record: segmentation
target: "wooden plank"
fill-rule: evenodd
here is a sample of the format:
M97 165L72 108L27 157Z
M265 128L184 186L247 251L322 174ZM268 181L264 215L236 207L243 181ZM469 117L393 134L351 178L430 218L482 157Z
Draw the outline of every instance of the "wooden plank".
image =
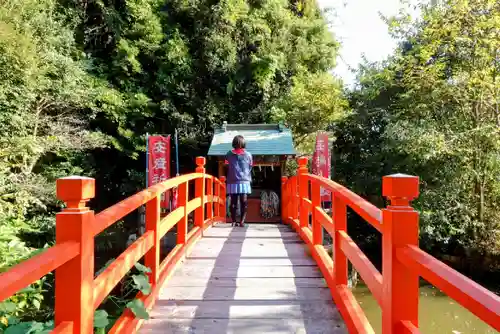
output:
M302 258L302 257L292 259L287 257L280 257L262 258L258 257L252 258L247 257L239 259L238 265L239 267L246 266L270 266L274 267L279 266L288 266L292 265L301 266L316 266L315 262L311 258L307 257ZM185 266L202 266L211 268L215 266L219 266L224 265L215 258L199 258L189 257L189 262L186 263Z
M317 319L312 320L294 319L192 319L153 319L148 325L143 328L142 333L155 334L162 334L166 333L173 334L200 333L214 333L221 334L225 333L232 334L255 334L259 333L286 334L344 334L348 332L340 325L332 325L329 320Z
M245 287L174 287L164 288L161 292L158 300L194 300L215 301L238 300L316 300L331 301L332 299L329 289L325 287L301 287L289 286L285 287L281 286L266 286L257 289L255 286Z
M191 254L192 257L210 257L222 255L229 255L236 259L248 257L261 257L266 258L279 256L280 257L304 257L306 250L303 244L288 244L284 245L276 244L266 244L262 243L257 245L249 243L240 244L226 243L209 243L211 244L202 243L194 248Z
M205 334L244 333L347 333L339 313L332 301L331 294L314 261L307 255L303 244L298 243L298 235L287 226L277 225L250 225L246 228L232 227L224 223L206 231L203 239L198 242L190 255L174 274L167 286L163 287L154 308L150 313L151 318L141 329L142 333L201 333Z
M251 267L247 266L230 268L228 261L224 261L217 267L212 268L196 266L185 265L179 268L176 274L185 277L207 277L220 278L224 277L255 278L259 277L263 278L274 277L290 278L303 277L323 277L317 267L309 266L276 266L278 267L266 266ZM228 263L225 267L224 263Z
M171 287L207 287L211 286L232 287L276 286L278 287L282 286L311 287L324 287L326 284L323 278L207 278L187 278L179 276L175 276L169 281L168 286Z
M162 319L177 318L190 319L195 318L199 319L203 318L208 319L313 319L327 319L338 320L340 316L332 301L320 301L316 300L310 301L274 300L241 300L219 301L199 301L179 300L165 301L159 300L149 315L154 319Z
M212 242L215 243L243 243L247 244L266 243L284 244L297 243L302 243L301 239L297 235L280 237L249 237L243 234L237 236L233 236L229 239L225 236L205 236L200 242L208 244Z

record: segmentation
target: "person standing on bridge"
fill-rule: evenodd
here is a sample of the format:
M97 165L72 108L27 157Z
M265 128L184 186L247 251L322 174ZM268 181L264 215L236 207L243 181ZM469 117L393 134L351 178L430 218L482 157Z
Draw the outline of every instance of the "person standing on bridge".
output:
M227 183L227 192L231 197L230 209L232 222L233 226L237 225L236 221L237 205L238 201L240 204L240 211L241 219L239 226L244 227L247 210L247 197L251 192L251 173L253 162L252 156L246 149L246 143L244 137L240 135L238 135L233 138L232 145L233 149L226 154L226 163L228 164Z

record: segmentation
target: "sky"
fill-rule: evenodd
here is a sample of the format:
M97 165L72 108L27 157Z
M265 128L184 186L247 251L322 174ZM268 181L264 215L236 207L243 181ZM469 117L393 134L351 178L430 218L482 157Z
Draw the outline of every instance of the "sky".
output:
M335 13L329 20L331 21L331 28L337 39L341 44L340 56L337 60L337 66L334 71L337 75L341 77L347 85L351 86L355 80L355 75L351 73L350 68L357 68L364 54L369 61L377 61L382 60L392 52L396 45L388 33L387 27L380 17L379 12L386 16L396 15L400 8L400 0L317 0L318 4L320 8L333 8Z

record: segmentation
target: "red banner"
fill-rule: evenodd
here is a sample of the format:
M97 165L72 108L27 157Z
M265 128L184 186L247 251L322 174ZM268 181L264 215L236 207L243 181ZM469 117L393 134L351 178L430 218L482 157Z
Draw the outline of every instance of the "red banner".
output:
M170 177L170 136L166 137L160 136L148 136L148 186L151 186L169 179ZM161 206L164 208L169 208L169 192L165 192L162 197L162 202Z
M330 178L331 159L328 142L328 134L324 133L320 133L317 135L314 155L313 153L312 170L313 174L321 176L326 178ZM321 188L321 201L331 201L331 196L330 192L325 189Z

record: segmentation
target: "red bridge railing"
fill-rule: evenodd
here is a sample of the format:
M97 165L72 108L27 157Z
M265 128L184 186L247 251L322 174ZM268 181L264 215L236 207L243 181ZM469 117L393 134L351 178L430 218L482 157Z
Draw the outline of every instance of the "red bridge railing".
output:
M418 245L419 231L419 214L410 206L410 202L419 195L419 177L399 174L383 177L383 196L389 199L390 205L382 210L376 207L344 187L328 179L308 174L307 158L300 158L297 176L282 179L282 214L284 222L290 224L307 244L326 280L334 300L345 321L350 333L374 333L373 329L347 285L348 279L348 260L352 263L372 293L382 310L382 334L418 333L419 276L423 278L441 290L495 329L500 331L500 297L477 284L420 249ZM382 234L382 272L381 274L350 237L347 230L347 206L362 217ZM332 192L333 202L332 218L322 210L320 200L320 187ZM322 227L331 235L333 242L333 258L329 256L322 243ZM312 213L312 225L308 222Z
M8 271L0 275L0 302L49 273L55 270L55 328L52 333L67 333L84 334L93 333L93 322L94 312L120 281L139 260L144 257L144 266L151 268L150 281L152 288L151 294L137 296L147 308L151 308L162 284L170 275L192 246L201 237L202 231L217 221L225 221L226 203L225 180L205 174L205 158L198 156L196 172L174 178L140 192L95 215L85 204L95 196L95 182L93 178L73 177L62 178L57 181L57 196L66 203L66 208L56 216L56 244L44 252L15 266ZM94 271L94 237L142 205L146 205L146 231L103 271L96 278ZM109 333L134 333L142 321L127 309L116 322ZM160 199L164 192L178 186L178 207L163 218L160 215ZM175 226L177 226L177 245L160 264L160 239ZM188 202L189 182L195 183L195 194L193 199ZM194 227L188 232L188 215L194 211Z
M201 236L203 230L216 221L225 221L226 193L224 180L205 174L205 158L198 157L196 173L181 176L151 187L95 215L85 204L94 196L94 179L74 176L57 181L57 196L68 205L56 218L56 245L0 275L0 301L4 300L55 269L55 333L92 333L94 312L106 297L133 266L143 257L146 266L151 269L150 280L152 291L149 295L138 295L147 308L151 308L162 284L172 273L179 262ZM297 176L283 179L282 217L284 221L294 227L309 247L328 284L332 295L351 333L373 333L373 329L347 285L347 260L352 262L382 308L383 333L418 333L418 279L422 277L440 289L494 328L500 331L500 298L418 248L418 213L410 207L410 201L418 196L419 182L417 177L404 175L386 176L383 180L383 195L390 200L390 205L382 211L347 189L330 180L307 173L307 159L301 157ZM146 232L131 245L98 276L94 277L94 240L95 236L142 205L146 205ZM348 235L347 228L347 206L382 233L383 266L381 274ZM142 322L127 309L114 325L109 333L134 333ZM161 193L178 186L179 194L178 207L163 218L159 215ZM160 238L177 225L177 245L160 264ZM320 200L320 187L333 193L333 213L332 218L322 210ZM333 258L329 256L322 244L322 227L333 237ZM194 228L188 232L187 218L194 211ZM189 182L196 184L194 198L189 200ZM312 213L312 225L308 222Z

